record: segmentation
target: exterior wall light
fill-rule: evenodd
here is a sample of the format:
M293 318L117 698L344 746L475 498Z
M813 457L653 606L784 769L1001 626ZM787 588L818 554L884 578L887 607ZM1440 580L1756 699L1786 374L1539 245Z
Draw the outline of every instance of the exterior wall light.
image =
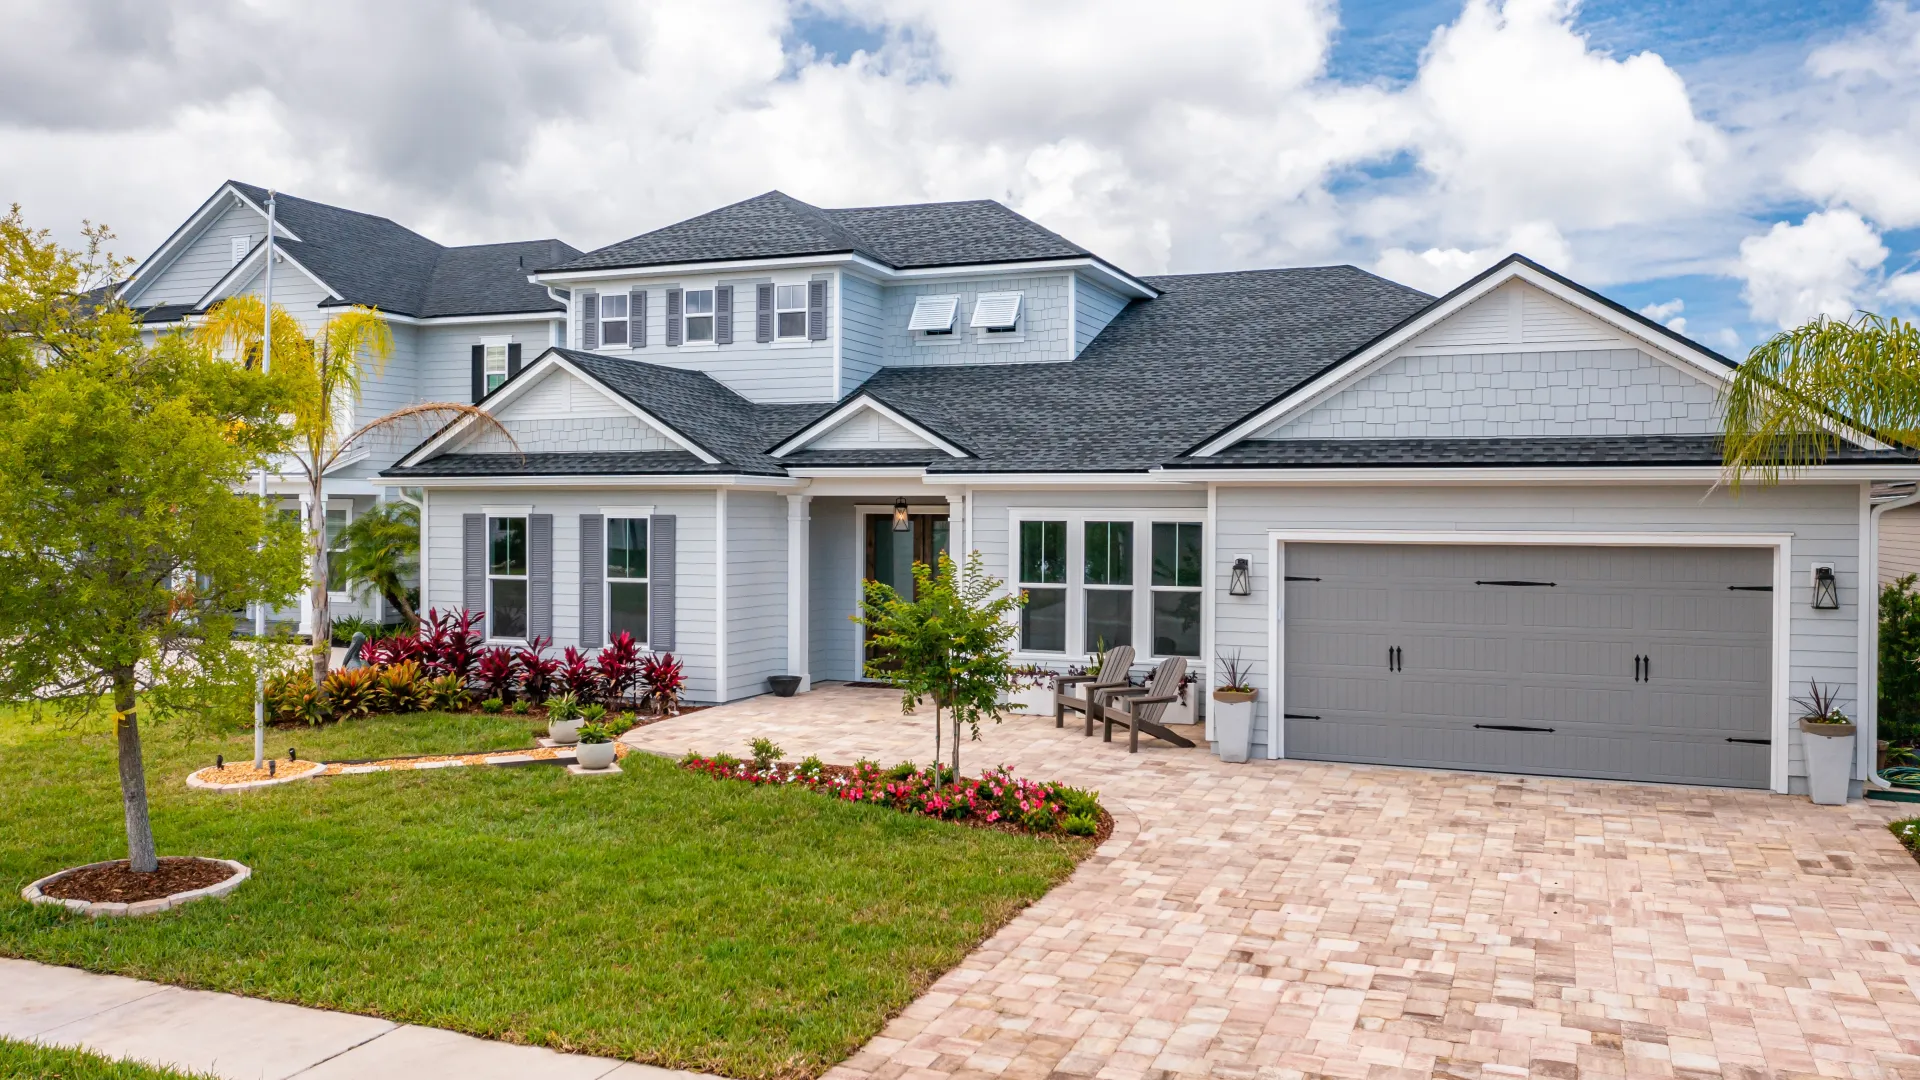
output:
M1837 581L1834 569L1831 565L1820 564L1813 567L1813 582L1812 607L1817 610L1832 610L1840 607L1837 591Z
M1249 596L1251 591L1250 575L1251 555L1239 555L1234 558L1230 572L1229 593L1235 596Z
M911 527L908 502L903 496L895 499L893 506L892 531L897 532L909 532Z

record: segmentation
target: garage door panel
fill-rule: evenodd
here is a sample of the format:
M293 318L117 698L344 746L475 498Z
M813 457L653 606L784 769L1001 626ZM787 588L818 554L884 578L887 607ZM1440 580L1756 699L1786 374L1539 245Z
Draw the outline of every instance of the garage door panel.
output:
M1515 643L1517 666L1514 673L1519 676L1555 676L1613 680L1624 674L1630 675L1633 669L1633 657L1637 654L1635 642L1623 639L1595 640L1556 635L1549 637L1530 637Z
M1391 618L1391 592L1383 587L1366 587L1327 583L1292 582L1287 584L1286 603L1289 614L1304 619L1334 623L1388 623Z
M1753 641L1721 644L1702 644L1682 641L1658 641L1645 648L1652 662L1651 681L1660 685L1714 683L1752 687L1766 684L1771 667L1766 643Z
M1376 676L1359 676L1332 674L1302 674L1288 677L1286 710L1291 713L1336 713L1348 716L1383 716L1394 711L1393 686Z
M1580 687L1565 685L1522 685L1515 688L1516 710L1514 715L1542 725L1592 724L1613 727L1629 721L1636 710L1637 695L1627 686L1603 687Z
M1502 681L1489 680L1476 682L1463 679L1423 679L1416 676L1392 676L1390 682L1400 687L1400 708L1402 715L1411 717L1458 718L1507 717L1508 686Z
M1503 636L1494 636L1416 632L1397 634L1383 633L1376 636L1382 650L1375 654L1384 657L1384 647L1395 642L1401 649L1402 670L1410 675L1439 671L1454 673L1502 673L1510 670L1513 641Z
M1636 623L1637 597L1630 594L1584 591L1577 588L1516 588L1513 602L1521 625L1533 628L1632 629Z
M1772 621L1772 593L1742 592L1723 590L1710 592L1665 592L1649 597L1650 611L1649 630L1724 634L1745 626L1768 626Z
M1509 596L1492 589L1473 593L1463 593L1455 589L1432 589L1415 586L1397 592L1394 612L1397 620L1404 623L1476 626L1494 626L1506 624L1510 619Z
M1691 730L1753 738L1767 738L1771 734L1766 695L1743 688L1721 692L1698 690L1663 690L1651 687L1644 696L1641 720L1646 727L1667 732Z

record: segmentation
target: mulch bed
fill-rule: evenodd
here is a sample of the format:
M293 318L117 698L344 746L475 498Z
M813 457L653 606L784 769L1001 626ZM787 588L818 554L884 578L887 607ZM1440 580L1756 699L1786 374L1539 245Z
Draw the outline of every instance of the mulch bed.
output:
M158 860L158 869L151 873L133 872L125 859L105 866L77 870L42 887L44 895L59 899L79 900L94 903L134 903L161 898L219 884L235 874L234 868L222 862L192 857L163 857Z

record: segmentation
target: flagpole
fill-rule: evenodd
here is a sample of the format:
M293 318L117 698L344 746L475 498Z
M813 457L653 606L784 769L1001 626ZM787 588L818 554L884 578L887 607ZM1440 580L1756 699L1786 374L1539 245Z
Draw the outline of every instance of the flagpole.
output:
M272 324L272 271L274 250L275 208L274 193L270 189L267 194L267 228L264 254L265 272L263 295L264 314L261 359L262 375L269 374L271 360ZM254 704L254 766L256 770L264 766L264 668L256 674L256 700ZM265 602L257 602L255 606L255 640L256 662L263 661L266 615ZM258 488L263 509L267 500L267 468L263 458L259 471Z

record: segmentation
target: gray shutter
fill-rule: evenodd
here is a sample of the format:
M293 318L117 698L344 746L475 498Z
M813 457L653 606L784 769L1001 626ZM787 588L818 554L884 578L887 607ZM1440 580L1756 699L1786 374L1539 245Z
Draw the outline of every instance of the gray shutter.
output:
M682 291L677 288L666 289L666 331L665 344L669 346L679 346L682 342Z
M756 342L771 342L774 338L774 284L757 284L756 291Z
M532 514L528 520L528 566L529 572L528 609L528 638L551 638L553 634L553 554L552 550L553 514Z
M647 292L643 289L635 289L630 292L629 315L629 343L632 348L644 348L647 344Z
M580 628L580 643L583 648L595 647L605 640L602 605L605 562L604 544L605 536L604 517L599 514L582 514L579 519L580 535Z
M733 287L729 285L716 286L715 295L715 341L717 345L725 345L733 343Z
M472 371L472 401L477 404L485 395L484 346L476 343L471 349Z
M507 344L507 378L510 380L518 374L522 365L522 347L520 343L515 342Z
M486 555L485 514L464 514L463 519L463 606L467 611L477 613L485 610Z
M597 349L599 342L598 313L598 293L587 292L582 294L581 301L583 319L581 329L581 349L589 351Z
M675 646L676 516L656 514L650 518L648 541L649 607L649 650L657 652L671 651Z
M825 340L827 336L827 281L817 279L809 282L808 295L807 335L810 340Z

